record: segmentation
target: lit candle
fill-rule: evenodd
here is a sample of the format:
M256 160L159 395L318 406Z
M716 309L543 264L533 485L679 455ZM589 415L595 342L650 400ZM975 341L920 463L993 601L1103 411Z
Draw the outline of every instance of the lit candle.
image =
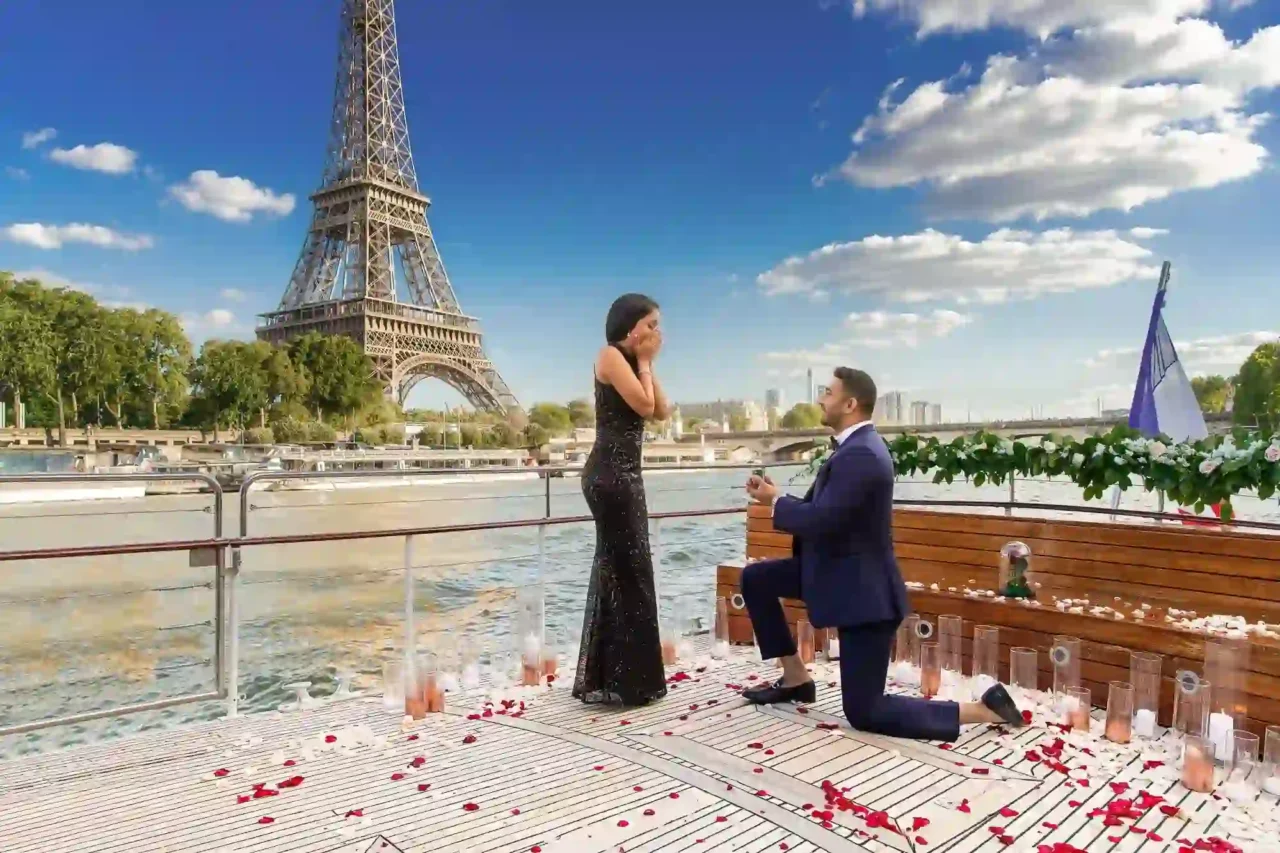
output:
M1131 721L1123 719L1108 719L1105 729L1105 737L1112 742L1120 744L1126 744L1130 742L1131 738Z
M1210 752L1212 745L1199 738L1188 736L1184 749L1182 773L1182 785L1192 791L1202 793L1212 793L1214 786L1214 771L1213 760Z
M678 662L678 653L676 641L665 639L661 643L662 656L663 664L667 666L673 665Z

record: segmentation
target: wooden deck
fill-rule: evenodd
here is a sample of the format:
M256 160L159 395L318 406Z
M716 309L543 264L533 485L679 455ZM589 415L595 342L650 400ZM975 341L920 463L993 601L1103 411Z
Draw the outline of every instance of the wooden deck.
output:
M447 713L407 728L377 700L353 699L301 713L253 715L0 764L0 851L7 853L81 853L330 851L337 853L544 851L556 853L714 851L956 851L1016 851L1161 853L1216 836L1247 852L1280 850L1275 798L1265 795L1243 807L1188 792L1176 783L1176 759L1157 748L1116 747L1038 724L1014 733L983 726L969 730L953 748L881 738L842 728L832 665L814 667L823 687L814 707L762 709L745 706L733 688L773 674L750 650L735 649L733 659L675 677L669 697L651 708L623 712L583 707L561 686L530 691L520 705L486 707L484 694L456 698ZM279 793L254 797L256 783Z

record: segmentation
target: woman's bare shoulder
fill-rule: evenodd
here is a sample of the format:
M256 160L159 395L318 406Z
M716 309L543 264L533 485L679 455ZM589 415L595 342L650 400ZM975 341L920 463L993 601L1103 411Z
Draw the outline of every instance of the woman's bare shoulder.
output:
M604 384L611 384L611 378L620 365L625 366L627 363L621 352L614 346L606 344L598 351L595 361L595 377Z

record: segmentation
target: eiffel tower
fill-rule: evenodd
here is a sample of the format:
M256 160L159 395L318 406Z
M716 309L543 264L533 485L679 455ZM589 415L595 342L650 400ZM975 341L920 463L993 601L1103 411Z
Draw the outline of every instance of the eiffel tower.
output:
M411 152L399 62L393 0L342 0L339 56L328 152L321 188L310 197L315 208L307 237L278 310L263 315L256 336L276 345L308 332L345 335L358 342L373 362L376 378L403 404L412 388L425 378L439 378L460 392L477 409L502 413L520 409L517 400L486 355L477 319L462 313L425 215L431 201L420 192ZM403 275L407 299L400 299L396 267Z

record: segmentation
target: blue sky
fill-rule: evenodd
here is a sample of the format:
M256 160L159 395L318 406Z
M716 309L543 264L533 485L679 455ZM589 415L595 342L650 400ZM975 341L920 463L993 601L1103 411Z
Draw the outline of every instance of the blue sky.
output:
M621 291L644 290L663 303L668 343L658 371L676 399L761 398L770 386L797 400L807 366L824 375L838 362L867 367L882 385L980 417L1088 412L1099 395L1107 406L1127 404L1160 260L1175 264L1167 321L1192 372L1229 372L1256 342L1278 335L1275 159L1280 130L1266 115L1280 111L1280 15L1274 3L1198 0L1079 0L1068 15L1052 0L712 0L646 3L400 2L398 12L401 57L416 167L450 277L466 312L481 317L492 356L522 402L586 395L608 303ZM251 335L255 314L276 307L300 249L323 162L336 56L338 0L229 0L215 4L10 0L0 14L0 269L41 272L115 302L156 305L183 315L194 338ZM415 403L458 400L447 387L424 385Z

